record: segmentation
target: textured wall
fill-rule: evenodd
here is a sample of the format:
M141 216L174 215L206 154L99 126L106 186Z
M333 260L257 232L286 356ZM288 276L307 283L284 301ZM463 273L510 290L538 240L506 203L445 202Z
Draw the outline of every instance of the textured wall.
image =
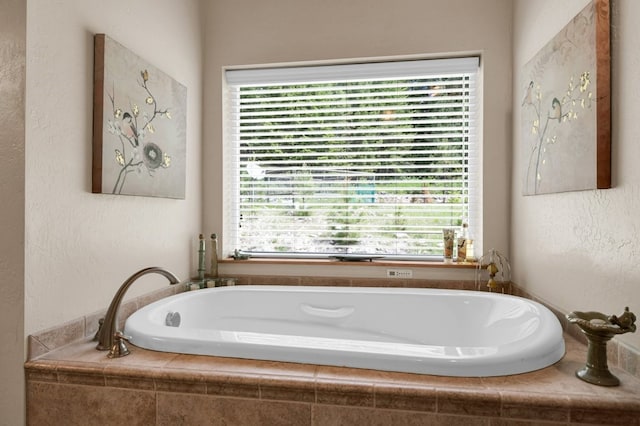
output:
M0 302L0 355L0 425L18 425L24 423L24 384L22 366L24 359L24 293L23 289L24 273L24 176L25 142L24 130L25 120L25 81L26 9L25 2L21 0L0 0L0 158L2 162L0 169L0 199L3 203L0 224L0 287L2 291Z
M132 2L124 0L105 2L99 0L71 1L30 0L27 4L28 23L27 37L26 222L26 334L37 331L107 306L119 285L130 275L141 268L154 265L166 267L185 279L190 271L192 238L196 239L201 219L201 41L199 1L145 0ZM91 194L93 54L93 33L105 33L187 87L187 176L185 200ZM166 284L166 279L156 275L147 277L130 292L132 296Z
M511 91L511 2L507 0L458 0L448 1L400 0L391 2L378 0L322 1L274 0L266 2L251 0L222 0L207 3L206 15L205 64L205 139L204 154L211 166L204 169L205 192L204 197L205 208L204 227L212 232L222 233L222 175L221 68L225 66L313 61L327 61L354 58L381 57L404 55L436 55L465 52L481 53L485 93L484 98L484 183L490 190L484 192L484 248L495 247L502 251L508 251ZM308 274L328 274L326 265L321 271L307 270ZM351 273L341 266L340 273Z
M640 2L628 0L612 0L612 173L613 189L523 197L521 184L523 168L519 161L521 157L518 131L514 131L511 252L516 283L564 310L595 310L611 314L620 314L626 305L640 313L640 247L638 243L640 199L640 169L638 165L640 146L637 141L640 130L640 121L637 117L640 112L640 81L637 76L640 65L640 29L635 18L640 15ZM536 52L590 2L586 0L557 1L551 0L528 1L518 0L514 7L514 93L522 93L523 82L519 74L522 67ZM640 351L640 333L623 335L622 341ZM519 129L520 99L514 95L514 129Z

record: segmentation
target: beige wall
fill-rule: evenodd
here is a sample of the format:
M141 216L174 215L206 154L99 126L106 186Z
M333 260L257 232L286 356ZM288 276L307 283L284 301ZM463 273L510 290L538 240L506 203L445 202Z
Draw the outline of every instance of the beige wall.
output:
M184 278L188 276L193 261L191 249L201 223L201 151L202 58L200 4L198 0L176 2L172 0L100 1L1 0L0 5L0 95L1 144L0 193L3 203L0 271L3 291L0 309L2 333L2 390L0 394L0 424L16 425L24 422L24 387L22 382L25 338L29 334L106 307L121 283L138 269L154 265L165 266ZM105 33L188 87L186 200L176 200L91 194L91 142L94 33ZM133 296L167 284L163 278L155 276L143 279L131 292ZM26 31L26 97L20 94L24 86L25 35ZM16 113L8 114L7 109L16 108Z
M24 358L24 214L25 106L25 82L26 8L24 0L0 0L0 158L2 162L0 169L0 199L3 203L0 224L0 288L2 292L0 299L0 380L0 425L18 425L24 423L24 385L22 365Z
M449 1L399 0L394 1L350 0L305 1L293 0L222 0L207 3L206 16L204 155L209 163L204 169L205 190L204 195L204 228L218 233L222 232L222 148L221 95L222 67L229 66L307 61L327 61L359 58L415 55L428 57L461 52L478 52L482 54L482 67L484 78L484 182L486 190L484 194L484 233L485 248L493 247L508 253L511 99L511 2L507 0L459 0ZM385 271L370 268L363 270L353 267L349 274L381 276ZM338 272L325 266L321 269L305 268L302 274L331 275ZM442 274L442 270L417 271L422 279ZM292 273L291 269L275 268L272 272ZM457 274L473 280L473 274ZM232 266L224 265L225 271L233 271ZM443 276L453 277L448 270ZM346 273L343 266L339 273Z
M638 243L640 200L640 146L637 139L640 134L640 81L637 76L640 65L640 29L636 19L640 14L640 2L629 0L612 0L612 151L613 189L525 197L521 195L522 170L519 133L514 131L511 250L515 282L564 310L595 310L610 314L620 314L626 305L638 314L640 310L640 247ZM555 0L518 0L514 7L514 94L522 93L523 83L519 73L525 63L584 7L588 4L588 0L574 0L559 2ZM639 350L640 346L640 333L623 335L620 340ZM514 96L514 129L520 129L520 107L518 96Z
M199 2L195 0L176 2L172 0L116 1L66 1L30 0L28 4L27 52L26 245L25 291L26 295L26 334L37 331L107 306L119 285L130 275L143 267L157 265L168 268L186 279L191 263L191 240L198 235L201 218L201 40ZM93 52L93 33L105 33L187 87L187 179L185 200L91 194ZM167 284L165 279L155 274L130 290L133 295Z

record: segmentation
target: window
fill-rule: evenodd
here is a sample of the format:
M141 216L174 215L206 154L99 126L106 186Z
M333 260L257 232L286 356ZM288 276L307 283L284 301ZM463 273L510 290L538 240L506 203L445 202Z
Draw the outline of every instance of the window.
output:
M319 256L362 254L404 258L441 258L443 251L442 229L461 228L467 222L472 236L480 229L479 138L476 124L478 57L466 58L367 63L342 65L230 70L225 71L225 240L227 252L237 249L254 255Z

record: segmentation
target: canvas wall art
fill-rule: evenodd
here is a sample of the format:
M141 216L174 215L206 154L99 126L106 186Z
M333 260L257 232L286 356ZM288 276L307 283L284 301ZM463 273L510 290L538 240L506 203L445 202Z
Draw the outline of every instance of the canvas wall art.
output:
M185 195L186 167L186 87L104 34L96 34L94 38L94 102L92 192L97 193L159 197L184 199Z
M523 155L523 194L528 195L606 188L611 187L611 166L610 35L609 0L594 0L535 55L524 67L521 78L521 140L524 145L520 149Z

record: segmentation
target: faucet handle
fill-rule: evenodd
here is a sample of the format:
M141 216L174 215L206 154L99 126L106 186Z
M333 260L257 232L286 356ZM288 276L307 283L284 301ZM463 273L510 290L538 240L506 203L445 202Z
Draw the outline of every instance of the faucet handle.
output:
M114 334L114 343L107 355L110 358L117 358L125 356L129 354L130 352L126 346L125 342L130 340L131 336L125 336L121 331L117 331Z

